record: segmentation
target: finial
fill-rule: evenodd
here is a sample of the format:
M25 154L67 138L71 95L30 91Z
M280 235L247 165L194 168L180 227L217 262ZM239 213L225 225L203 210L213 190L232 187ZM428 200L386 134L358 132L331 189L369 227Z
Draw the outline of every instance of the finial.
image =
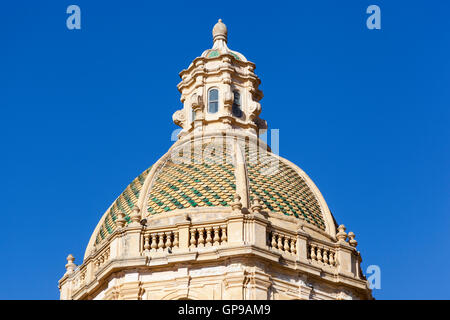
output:
M231 205L232 209L235 211L241 211L242 207L242 204L240 200L242 198L237 194L234 195L234 200Z
M336 234L336 238L337 238L339 242L345 242L345 241L347 238L347 233L345 232L346 228L342 223L337 229L338 229L338 233Z
M67 275L73 272L75 270L76 266L73 262L75 259L72 254L69 254L66 259L67 259L68 263L65 266Z
M132 213L130 217L132 225L140 225L141 218L139 206L135 205L132 210Z
M349 240L348 242L351 246L356 248L356 247L358 243L355 239L355 234L353 232L349 232L348 234Z
M260 199L257 196L253 201L252 203L251 210L256 213L259 213L262 208Z
M125 218L124 220L125 214L121 211L119 211L117 215L117 218L115 222L117 227L120 228L124 227L126 222Z
M222 22L222 19L219 19L217 23L215 25L212 32L213 34L213 41L214 43L219 40L223 40L226 44L227 40L227 29L226 25Z
M71 264L72 264L75 259L72 254L69 254L66 259L67 259L68 263Z

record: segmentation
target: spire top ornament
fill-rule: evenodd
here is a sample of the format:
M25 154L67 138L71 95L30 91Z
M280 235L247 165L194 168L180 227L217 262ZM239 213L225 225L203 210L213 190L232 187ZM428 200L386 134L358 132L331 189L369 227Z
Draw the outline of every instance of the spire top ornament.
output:
M70 274L73 273L76 267L76 263L75 265L73 261L75 260L75 259L72 254L69 254L66 259L67 259L68 263L65 265L66 269L66 274Z
M213 40L214 44L219 41L225 41L223 42L227 43L227 29L226 25L222 22L222 18L221 20L220 18L213 28L212 35L213 33Z

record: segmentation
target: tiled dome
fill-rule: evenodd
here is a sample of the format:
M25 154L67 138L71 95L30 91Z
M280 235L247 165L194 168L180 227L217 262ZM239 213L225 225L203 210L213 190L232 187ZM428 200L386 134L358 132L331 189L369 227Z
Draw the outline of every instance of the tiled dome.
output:
M233 150L229 145L219 146L213 142L205 142L199 150L191 149L190 160L184 163L172 159L170 151L157 164L148 184L149 188L146 194L141 194L144 183L152 168L147 169L135 179L131 183L115 201L105 214L100 228L97 232L95 243L99 243L116 229L115 221L120 210L125 214L125 218L128 224L132 210L140 196L146 197L143 217L197 207L230 207L236 190L235 162ZM251 148L247 143L244 148L248 185L248 193L251 200L259 198L261 202L263 211L276 213L297 218L320 229L325 230L324 216L317 196L311 188L305 178L300 175L299 170L294 165L270 152L261 152L256 148ZM269 172L270 164L279 160L276 170Z
M241 54L235 51L230 50L228 49L227 51L223 52L217 49L210 49L203 52L202 57L210 58L214 58L219 56L222 54L229 54L239 61L246 61L245 57Z
M203 52L188 68L180 73L181 81L178 87L184 107L173 114L174 123L182 128L175 143L165 155L135 179L116 200L103 216L92 235L87 252L96 244L98 245L116 230L116 220L123 214L127 224L132 219L137 223L142 219L158 219L160 215L194 214L212 208L225 214L231 211L232 204L239 200L245 212L253 212L252 205L256 203L256 213L260 204L263 214L278 215L281 219L304 223L319 232L335 235L335 226L328 208L319 190L302 170L290 162L268 151L265 144L258 137L267 127L266 121L260 118L262 93L259 89L260 80L254 72L255 65L238 52L230 50L227 45L228 30L220 19L213 29L213 47ZM181 150L190 151L184 160L180 162L176 154ZM217 98L210 101L211 88L217 92ZM240 108L240 116L233 115L233 108ZM215 103L217 107L210 109L210 103ZM121 218L117 225L124 223Z
M98 231L95 239L95 243L98 244L111 233L117 228L114 222L117 218L118 212L122 211L125 215L125 219L129 224L130 220L129 215L130 217L131 212L135 205L140 194L142 187L147 176L151 168L150 167L133 180L121 194L113 203L104 215L103 223Z

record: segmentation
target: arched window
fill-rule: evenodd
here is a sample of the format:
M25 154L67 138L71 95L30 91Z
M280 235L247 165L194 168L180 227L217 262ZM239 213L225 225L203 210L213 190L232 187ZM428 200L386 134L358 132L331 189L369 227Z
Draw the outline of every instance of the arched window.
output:
M212 89L209 91L208 98L208 112L210 113L214 113L218 112L219 100L219 93L217 89Z
M241 117L242 115L241 103L241 99L239 91L235 90L237 91L232 92L234 93L234 99L232 107L232 111L233 115L237 117Z

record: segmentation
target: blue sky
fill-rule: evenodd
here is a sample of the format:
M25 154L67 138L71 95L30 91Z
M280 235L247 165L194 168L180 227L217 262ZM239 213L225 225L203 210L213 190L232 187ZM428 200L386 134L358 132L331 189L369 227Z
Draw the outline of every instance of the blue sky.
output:
M211 29L219 17L228 25L230 48L241 52L257 66L256 72L262 80L262 116L272 128L280 129L280 154L300 166L317 184L338 222L355 232L363 259L363 271L369 265L379 265L382 273L381 290L373 291L377 299L448 299L450 253L449 249L450 205L449 137L450 67L450 4L446 1L269 1L216 2L84 1L10 1L3 4L0 16L0 140L2 152L0 163L2 218L0 299L59 299L57 282L63 274L67 254L72 253L79 264L90 236L101 215L132 179L156 161L171 145L170 134L176 128L171 119L172 113L181 107L176 86L179 81L178 73L212 44ZM381 6L382 30L367 30L365 9L372 4ZM66 29L66 8L71 4L79 5L82 13L81 30Z

